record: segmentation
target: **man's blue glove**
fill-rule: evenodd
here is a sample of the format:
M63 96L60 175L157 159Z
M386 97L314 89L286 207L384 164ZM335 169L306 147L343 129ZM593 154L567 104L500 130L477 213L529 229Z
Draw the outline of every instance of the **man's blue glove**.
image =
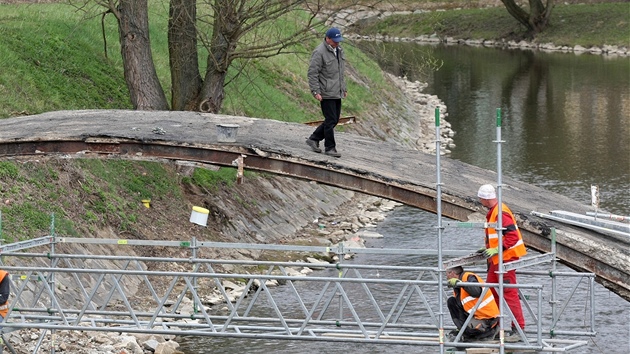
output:
M489 248L484 250L483 254L487 259L492 257L498 254L498 247L494 247L496 248Z
M452 279L448 279L447 283L448 287L452 288L456 287L456 284L461 281L457 278L450 278Z

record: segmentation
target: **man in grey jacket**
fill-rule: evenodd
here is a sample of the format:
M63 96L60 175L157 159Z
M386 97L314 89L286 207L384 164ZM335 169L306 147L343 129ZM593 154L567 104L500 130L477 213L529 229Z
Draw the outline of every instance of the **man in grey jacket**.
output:
M313 51L308 70L308 79L309 87L315 99L319 100L324 118L324 122L318 126L306 141L307 145L314 151L320 153L319 141L324 140L324 153L330 156L337 157L342 156L337 152L334 134L334 128L338 123L341 112L341 99L347 97L347 90L344 76L345 58L343 50L339 45L343 38L339 29L333 27L327 31L323 42Z

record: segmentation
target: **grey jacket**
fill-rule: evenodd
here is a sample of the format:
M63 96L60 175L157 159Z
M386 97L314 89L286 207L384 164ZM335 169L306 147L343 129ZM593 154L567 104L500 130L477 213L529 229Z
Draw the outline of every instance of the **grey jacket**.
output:
M308 81L310 90L313 95L320 94L323 99L339 99L344 97L344 94L347 90L344 77L345 59L345 55L341 46L336 47L339 55L337 59L333 48L324 41L313 51L308 70Z

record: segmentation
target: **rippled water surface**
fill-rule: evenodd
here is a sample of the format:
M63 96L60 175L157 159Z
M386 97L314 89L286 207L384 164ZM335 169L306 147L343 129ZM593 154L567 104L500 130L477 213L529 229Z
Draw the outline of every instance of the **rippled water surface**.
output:
M439 352L438 347L416 347L397 345L380 346L351 343L337 343L271 340L197 338L187 338L181 342L184 353L235 353L242 352L262 354L275 353L337 353L348 351L355 353L432 353ZM630 353L630 311L628 302L596 283L595 288L595 330L599 333L594 337L561 337L588 341L589 345L569 352L582 354L603 353ZM375 248L420 248L425 249L438 247L436 230L437 220L435 215L407 207L401 207L394 210L375 231L386 236L381 239L372 239L367 241L367 246ZM558 288L559 301L565 300L576 286L576 294L565 310L558 328L563 330L582 331L588 330L591 307L587 296L588 288L585 282L578 284L576 278L560 278ZM475 250L483 243L482 231L447 228L443 233L443 249ZM437 258L433 256L419 256L388 257L372 255L360 255L352 263L376 265L380 264L416 266L434 266ZM543 284L543 307L548 309L551 296L550 278L545 275L519 275L519 283L524 284ZM375 292L374 296L378 298L381 304L386 304L397 296L399 289L383 286L381 293ZM284 296L289 297L290 292L287 286L274 289L274 299L281 303ZM321 283L298 282L298 286L307 288L312 286L312 297L315 298L321 288ZM335 276L335 272L322 271L311 274L315 276ZM413 316L419 316L418 321L425 321L427 314L420 309ZM533 270L548 271L550 265L533 266ZM433 307L437 312L437 301L427 292ZM567 267L559 265L558 271L574 272ZM533 301L536 295L526 290L525 294ZM447 313L445 325L453 325ZM549 317L543 323L543 327L549 328ZM381 272L380 277L387 277L386 272ZM362 296L359 290L353 296ZM531 325L532 320L526 317Z
M496 109L500 107L502 114L502 171L507 176L557 192L584 204L591 204L590 185L598 185L600 190L600 208L612 213L630 216L630 58L587 54L559 53L460 46L423 46L413 43L385 43L359 42L360 48L374 52L382 68L395 74L428 83L427 93L437 95L447 106L448 115L445 119L450 123L456 134L453 138L456 145L450 157L480 167L497 171L496 136ZM423 72L423 58L433 58L444 64L438 71Z

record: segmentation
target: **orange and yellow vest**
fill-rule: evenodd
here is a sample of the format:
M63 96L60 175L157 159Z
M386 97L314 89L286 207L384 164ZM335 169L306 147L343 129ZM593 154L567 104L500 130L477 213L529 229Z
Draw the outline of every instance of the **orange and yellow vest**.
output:
M518 235L518 242L510 248L503 250L503 260L506 261L524 256L527 252L520 231L515 223L516 231ZM493 248L498 247L498 234L495 228L486 228L486 248ZM498 204L492 209L491 215L488 221L490 223L496 223L498 219L498 213L499 207ZM512 220L516 220L510 209L504 204L502 204L502 211L509 214ZM498 254L490 258L493 264L498 264Z
M490 319L498 317L500 313L491 291L488 289L481 303L474 314L474 318L481 320L486 319ZM471 296L467 293L464 287L460 287L459 289L460 299L464 309L468 314L474 307L479 299ZM477 282L483 283L483 280L475 274L470 272L464 272L461 278L465 282L470 274L477 278ZM454 291L454 296L458 296L457 295Z
M8 313L8 299L7 301L1 304L0 305L0 315L3 317L1 318L6 318L6 317ZM4 271L5 270L0 270L0 283L7 275L8 277L8 272Z

